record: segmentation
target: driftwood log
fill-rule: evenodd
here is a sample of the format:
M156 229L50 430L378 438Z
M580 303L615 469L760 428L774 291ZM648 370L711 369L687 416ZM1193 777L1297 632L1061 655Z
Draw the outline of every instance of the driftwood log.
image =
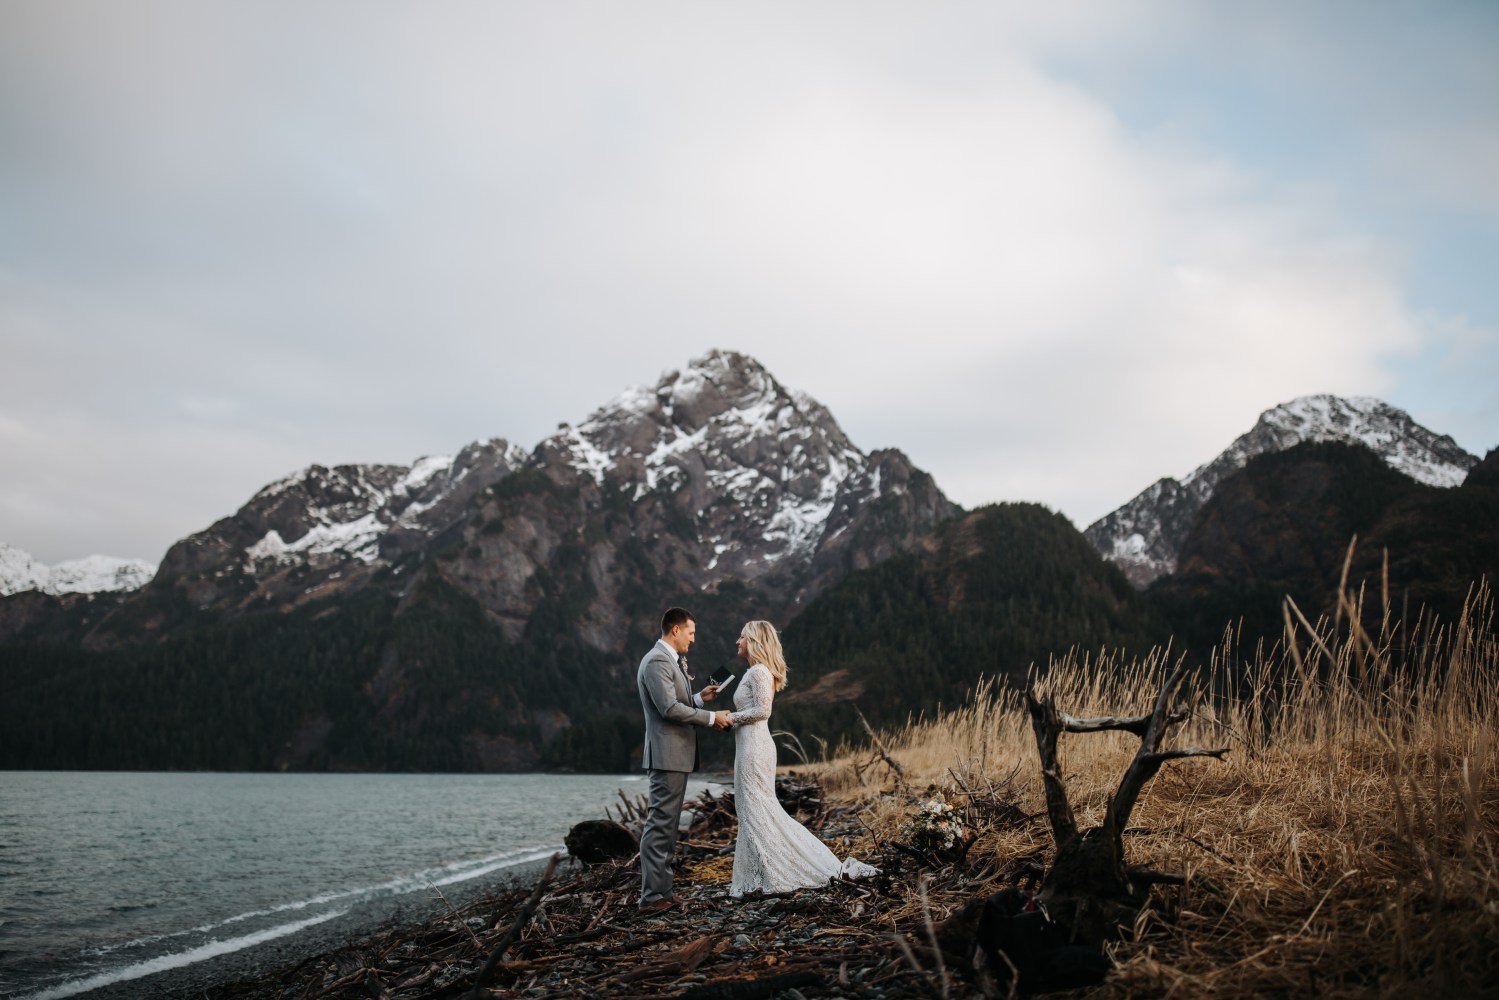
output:
M1187 672L1180 664L1166 676L1149 715L1079 719L1060 711L1051 697L1038 698L1032 688L1025 696L1039 752L1049 825L1056 845L1055 859L1034 893L1017 886L963 905L938 931L939 946L973 971L977 984L986 996L1030 995L1084 987L1102 981L1111 965L1101 945L1131 925L1145 904L1152 884L1185 882L1182 876L1125 863L1122 836L1142 789L1167 761L1195 757L1221 758L1228 748L1163 750L1160 745L1168 729L1186 719L1190 713L1172 707ZM1140 736L1141 744L1109 801L1102 825L1081 832L1068 799L1058 758L1058 744L1061 734L1124 731Z
M472 988L466 995L466 1000L479 1000L486 995L484 986L507 951L516 941L535 912L546 887L553 877L561 857L561 853L553 853L543 874L510 927L498 944L493 948L479 972Z
M1187 718L1190 712L1172 707L1186 674L1186 667L1179 663L1164 679L1152 712L1144 716L1076 719L1060 711L1050 696L1038 700L1033 690L1025 695L1040 757L1048 820L1056 847L1056 856L1035 897L1036 906L1052 921L1066 929L1072 941L1096 948L1132 922L1144 905L1151 885L1165 883L1182 884L1184 876L1125 863L1122 835L1144 786L1170 761L1198 757L1222 758L1229 748L1208 749L1196 747L1163 751L1160 744L1169 729ZM1080 832L1065 789L1056 751L1061 733L1088 733L1125 730L1140 737L1140 746L1108 804L1102 825Z

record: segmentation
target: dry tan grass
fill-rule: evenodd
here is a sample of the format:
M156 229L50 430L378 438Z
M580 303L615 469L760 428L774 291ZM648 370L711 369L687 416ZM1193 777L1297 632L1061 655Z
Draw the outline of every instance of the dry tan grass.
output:
M1188 887L1159 890L1155 905L1115 949L1119 971L1091 996L1499 996L1499 744L1499 660L1488 593L1479 588L1461 622L1399 628L1386 616L1377 636L1364 632L1358 599L1345 595L1335 620L1310 624L1288 605L1288 641L1246 656L1220 656L1198 684L1195 715L1172 736L1172 745L1231 746L1226 761L1190 760L1168 765L1143 794L1125 843L1130 861L1191 874ZM886 744L918 790L932 782L964 802L956 780L999 782L1012 773L1011 790L1033 821L984 833L969 854L969 870L991 866L996 890L1016 858L1051 856L1034 739L1018 693L985 687L968 706L884 735ZM1137 662L1069 655L1051 664L1038 685L1074 716L1145 713L1173 656L1164 652ZM1066 783L1081 827L1096 825L1138 743L1132 735L1065 735L1060 748ZM893 839L912 808L908 799L889 793L888 771L867 767L868 755L844 752L821 769L825 789L835 797L864 802L863 818L875 839ZM933 917L940 920L963 901L933 892Z

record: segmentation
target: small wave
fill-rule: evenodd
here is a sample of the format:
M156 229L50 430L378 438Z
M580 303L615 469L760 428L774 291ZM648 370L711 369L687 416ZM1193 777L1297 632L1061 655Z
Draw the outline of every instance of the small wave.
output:
M368 886L323 893L307 898L249 911L181 930L139 937L117 944L88 949L89 954L100 956L113 952L144 947L175 938L198 934L206 934L227 926L263 917L298 911L347 900L357 901L401 894L429 886L445 886L479 877L501 869L547 858L552 852L566 849L561 845L526 847L482 858L453 862Z
M186 951L161 956L84 978L61 983L25 997L19 1000L56 1000L77 995L104 986L136 979L169 969L178 968L237 951L298 932L303 929L344 915L348 909L334 911L291 923L272 927L252 934L220 941L216 940Z
M562 844L542 849L534 849L529 853L519 856L515 856L469 871L454 874L442 879L423 883L438 887L472 879L506 867L511 867L548 858L553 853L565 849Z
M156 908L159 904L154 901L141 904L119 904L108 906L107 911L113 913L127 913Z

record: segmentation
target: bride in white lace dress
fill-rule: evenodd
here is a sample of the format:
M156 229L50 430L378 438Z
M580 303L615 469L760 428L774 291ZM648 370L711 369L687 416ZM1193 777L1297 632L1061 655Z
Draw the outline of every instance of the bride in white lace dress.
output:
M776 747L768 726L774 694L786 686L786 668L779 637L771 623L753 620L745 625L737 644L738 654L750 663L733 697L735 711L730 713L736 744L734 780L738 827L730 895L737 898L751 891L778 892L823 885L841 874L859 877L878 873L877 869L851 858L842 862L814 835L785 812L775 795Z

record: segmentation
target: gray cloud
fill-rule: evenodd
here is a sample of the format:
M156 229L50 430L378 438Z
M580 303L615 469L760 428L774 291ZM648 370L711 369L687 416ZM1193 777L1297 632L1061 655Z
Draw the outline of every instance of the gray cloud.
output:
M1163 474L1181 474L1214 454L1266 407L1303 392L1380 393L1475 450L1499 440L1490 394L1453 398L1451 356L1470 387L1499 364L1498 318L1476 282L1465 316L1412 299L1415 272L1449 245L1424 190L1444 190L1443 218L1488 219L1499 172L1467 171L1457 187L1442 156L1409 153L1408 135L1493 134L1494 104L1473 98L1424 114L1442 88L1487 81L1494 22L1465 8L1454 26L1424 25L1409 85L1364 64L1412 37L1386 17L1345 45L1340 24L1281 5L1250 15L1195 5L1017 5L371 4L53 3L13 0L0 10L0 349L0 538L52 562L97 551L147 558L234 508L267 481L309 462L404 461L495 435L529 446L556 426L713 345L745 350L829 406L861 447L902 446L962 503L1040 499L1085 524ZM1353 172L1324 150L1193 122L1158 76L1172 65L1224 122L1247 122L1273 56L1306 97L1382 158ZM1342 81L1350 71L1376 95L1366 107Z

